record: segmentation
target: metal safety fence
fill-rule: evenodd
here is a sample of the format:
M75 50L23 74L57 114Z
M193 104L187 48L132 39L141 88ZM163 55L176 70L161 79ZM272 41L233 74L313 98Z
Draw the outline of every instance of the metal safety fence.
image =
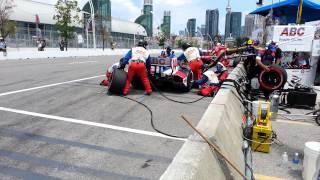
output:
M33 28L18 28L17 32L6 37L7 46L13 48L28 48L37 47L37 40L42 39L46 40L46 48L59 48L59 44L61 40L60 32L55 30L46 29L42 30ZM103 35L96 35L96 48L102 48L104 43L104 48L111 48L112 44L116 48L130 48L134 46L134 44L138 42L138 38L118 37L109 36L103 43ZM80 32L75 32L73 38L68 41L68 48L93 48L94 46L93 39L93 35L90 31L88 34ZM149 48L159 48L157 40L148 39Z

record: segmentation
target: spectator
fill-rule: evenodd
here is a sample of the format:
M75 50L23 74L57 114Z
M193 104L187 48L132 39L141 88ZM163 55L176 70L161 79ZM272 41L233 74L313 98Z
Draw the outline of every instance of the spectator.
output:
M46 41L43 39L41 40L36 41L39 42L38 45L38 51L44 51L44 49L46 46Z
M0 51L2 51L4 56L7 56L7 50L6 47L7 49L6 43L3 37L0 37Z
M63 39L59 42L59 44L60 50L63 51L64 51L64 47L65 43Z

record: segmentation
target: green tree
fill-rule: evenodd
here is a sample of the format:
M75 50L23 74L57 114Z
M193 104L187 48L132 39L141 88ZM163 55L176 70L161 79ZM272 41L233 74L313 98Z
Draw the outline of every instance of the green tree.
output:
M56 25L57 29L61 32L61 36L62 36L66 44L66 50L67 52L68 40L73 38L74 36L75 29L75 25L81 22L79 16L80 9L78 7L78 2L75 0L58 0L55 6L56 13L53 18L56 20Z
M164 34L160 34L160 36L158 38L158 45L164 48L166 40L167 40Z
M8 35L13 34L16 32L16 25L14 21L10 21L9 18L10 15L12 11L13 6L14 8L12 1L10 0L1 0L0 3L0 36L3 36L1 37L6 38Z

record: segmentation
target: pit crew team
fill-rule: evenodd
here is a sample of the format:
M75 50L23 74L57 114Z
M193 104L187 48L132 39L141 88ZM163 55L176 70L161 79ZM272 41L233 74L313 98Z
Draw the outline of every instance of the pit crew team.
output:
M219 89L222 83L228 76L228 71L226 67L228 67L230 62L226 56L222 57L219 62L215 62L216 58L222 55L225 51L229 50L223 45L218 42L211 52L213 67L207 69L207 64L204 64L202 58L202 53L200 49L196 47L192 47L189 43L184 43L182 46L183 53L179 56L177 58L179 64L185 64L190 68L193 73L193 86L200 89L198 95L207 96L213 96ZM101 82L99 85L108 86L112 77L112 73L115 68L124 69L128 64L128 73L126 82L123 91L123 95L127 95L129 92L130 86L134 76L138 76L143 84L144 86L146 95L151 95L152 91L151 85L148 76L148 69L150 69L150 54L147 49L147 41L140 40L135 48L134 46L119 62L114 64L107 69L106 75L106 79ZM253 55L248 57L247 65L248 67L249 79L256 77L261 70L270 71L269 66L272 64L279 64L282 57L282 52L275 42L269 42L266 48L261 49L255 48L259 45L259 41L247 40L244 52ZM159 57L164 58L175 58L176 56L170 47L166 47L165 51L161 52Z

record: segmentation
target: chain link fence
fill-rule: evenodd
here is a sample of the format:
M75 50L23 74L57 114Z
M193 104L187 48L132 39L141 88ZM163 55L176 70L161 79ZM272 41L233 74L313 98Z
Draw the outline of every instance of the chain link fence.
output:
M59 48L59 42L61 41L61 37L59 31L53 30L43 30L32 28L18 28L17 33L7 36L6 40L8 47L15 48L28 48L37 47L37 39L44 39L46 42L46 48ZM88 37L86 33L79 33L74 32L74 38L68 41L68 48L93 48L93 37L92 32L88 32ZM104 43L104 48L111 48L113 42L116 48L130 48L134 46L138 41L140 37L135 38L119 37L114 37L110 36ZM103 48L103 35L96 35L96 48ZM149 48L160 48L156 40L150 39L148 40Z

